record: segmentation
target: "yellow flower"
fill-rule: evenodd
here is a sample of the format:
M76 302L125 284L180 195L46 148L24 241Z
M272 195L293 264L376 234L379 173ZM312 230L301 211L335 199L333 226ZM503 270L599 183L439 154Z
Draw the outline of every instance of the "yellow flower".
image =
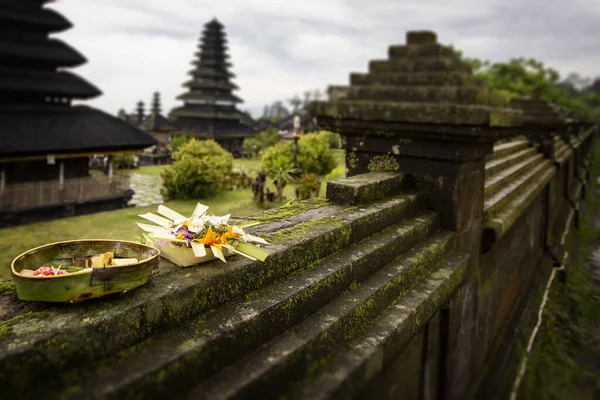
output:
M214 232L210 226L203 238L197 239L196 241L207 246L214 246L220 249L222 248L220 244L220 240L219 235Z
M227 244L227 242L230 238L231 239L239 238L241 236L238 234L233 232L233 229L230 225L228 228L228 231L222 234L219 239L220 244Z

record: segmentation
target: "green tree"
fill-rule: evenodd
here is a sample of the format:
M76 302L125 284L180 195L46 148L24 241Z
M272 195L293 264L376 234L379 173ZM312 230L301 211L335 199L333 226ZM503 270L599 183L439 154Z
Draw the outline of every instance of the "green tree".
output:
M276 129L269 129L259 133L257 136L250 138L245 139L243 145L243 149L248 153L254 156L258 156L267 148L272 146L276 144L280 141L281 137Z
M233 158L231 154L222 148L214 140L206 140L198 141L193 139L179 147L178 151L174 153L173 157L175 161L172 167L168 167L162 172L163 188L161 192L166 199L200 199L216 193L224 189L233 167Z
M334 157L329 144L329 136L326 131L315 134L308 134L301 137L298 142L298 164L303 173L313 173L319 176L323 176L328 174L335 168L336 164ZM288 142L284 143L280 143L267 149L261 155L262 167L265 171L269 170L275 161L280 156L284 156L293 161L293 142Z
M291 159L284 155L280 155L273 159L269 169L267 171L267 176L273 180L277 190L277 196L280 201L283 200L283 190L286 185L294 181L295 179L293 175L295 171L293 163Z
M490 61L463 57L462 52L455 50L455 55L464 62L470 65L476 77L487 83L490 88L504 95L508 100L524 96L534 96L571 109L594 118L600 118L600 107L597 96L590 94L589 88L593 87L593 83L582 90L576 89L575 84L582 85L589 84L590 79L582 78L576 74L569 75L565 81L561 82L559 73L554 69L546 66L540 61L529 58L514 58L506 62L491 63Z
M118 169L130 169L135 167L135 156L131 153L119 153L114 155L112 159L114 167Z
M178 151L180 147L184 144L190 142L191 138L192 137L181 134L174 134L170 144L172 152L174 152Z
M328 174L337 166L330 145L330 137L329 132L323 131L316 134L308 134L301 137L298 142L298 162L303 173L313 173L319 176L323 176Z

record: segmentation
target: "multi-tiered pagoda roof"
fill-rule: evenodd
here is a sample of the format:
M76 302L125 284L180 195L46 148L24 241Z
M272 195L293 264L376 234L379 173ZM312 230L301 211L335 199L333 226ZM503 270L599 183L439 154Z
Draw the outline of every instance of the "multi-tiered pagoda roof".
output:
M155 92L153 95L151 113L140 123L139 128L147 132L174 132L177 130L174 126L172 122L162 115L161 111L161 107L160 96L159 92Z
M198 46L198 50L195 54L196 58L192 63L194 67L189 73L191 79L183 84L188 90L176 98L184 102L184 106L174 109L170 115L181 129L191 135L200 137L220 139L239 138L247 137L253 135L253 130L242 122L242 114L235 106L243 101L232 92L238 88L231 80L235 75L229 70L232 65L227 52L227 41L223 26L218 20L214 19L205 25Z
M0 4L0 90L0 135L2 142L0 149L0 159L42 156L49 154L107 152L140 149L156 143L153 138L123 121L98 110L85 106L71 106L72 99L90 99L101 95L100 90L79 76L64 70L84 64L87 60L83 55L59 39L48 36L72 28L71 23L56 11L43 7L49 0L3 0Z

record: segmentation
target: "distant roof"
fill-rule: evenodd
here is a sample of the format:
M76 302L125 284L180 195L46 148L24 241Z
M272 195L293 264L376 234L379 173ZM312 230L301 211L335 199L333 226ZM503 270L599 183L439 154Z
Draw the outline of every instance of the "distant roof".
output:
M101 111L85 106L78 106L70 107L41 105L39 106L6 106L0 107L0 138L2 142L0 149L0 158L29 155L60 154L86 152L103 152L123 150L135 150L145 148L157 144L155 139L124 121Z
M146 118L140 123L139 128L147 132L172 132L178 130L171 121L170 121L161 114L153 112Z
M229 80L235 76L229 69L232 65L226 50L226 36L223 25L215 18L204 25L199 46L200 51L195 52L195 58L192 62L195 68L187 73L193 77L182 85L188 88L186 92L178 96L177 100L183 100L183 106L174 108L169 115L177 126L187 133L202 137L209 135L213 137L242 137L254 134L253 121L241 115L242 113L230 104L244 102L241 98L231 92L239 87ZM208 134L209 128L212 133Z

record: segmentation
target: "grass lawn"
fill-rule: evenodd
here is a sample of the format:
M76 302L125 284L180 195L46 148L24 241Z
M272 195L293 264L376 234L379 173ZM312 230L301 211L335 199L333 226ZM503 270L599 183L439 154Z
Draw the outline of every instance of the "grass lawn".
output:
M103 238L139 241L141 237L140 230L134 222L145 222L137 215L148 212L156 212L156 206L130 208L61 219L51 221L0 229L0 276L10 276L10 264L13 258L25 251L34 247L53 242L76 239ZM261 210L258 204L254 202L251 189L223 192L211 198L198 200L182 200L165 202L165 205L185 215L190 215L198 201L209 206L211 214L222 215L229 213L233 216L242 217ZM260 168L260 161L256 159L235 160L235 167L254 173ZM152 166L136 169L135 173L159 177L160 172L165 166ZM285 188L284 195L287 200L294 198L296 186L290 185ZM336 159L341 161L343 166L343 151L336 151ZM321 196L325 193L325 183L324 178L321 189ZM279 204L268 204L265 208L277 206ZM274 190L273 185L269 185L270 189Z

